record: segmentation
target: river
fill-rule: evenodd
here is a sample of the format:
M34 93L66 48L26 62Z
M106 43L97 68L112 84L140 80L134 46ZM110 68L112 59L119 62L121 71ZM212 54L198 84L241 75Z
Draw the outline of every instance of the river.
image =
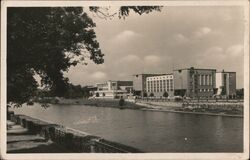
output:
M146 152L243 152L243 118L216 116L189 114L136 110L111 108L105 107L97 107L81 105L52 105L48 108L42 108L39 104L35 104L32 106L24 106L20 108L14 108L15 114L23 114L53 122L99 136L104 138L110 140L138 148Z

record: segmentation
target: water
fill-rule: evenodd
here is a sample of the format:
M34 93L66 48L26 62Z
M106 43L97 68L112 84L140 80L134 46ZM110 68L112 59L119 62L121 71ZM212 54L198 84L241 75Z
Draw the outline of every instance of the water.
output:
M118 142L138 148L146 152L243 152L243 118L239 118L216 116L189 114L185 114L165 112L160 112L136 110L109 108L98 107L79 105L52 105L49 108L45 109L39 106L39 104L35 104L32 106L25 106L13 109L15 113L28 115L34 117L50 121L99 136L109 140Z

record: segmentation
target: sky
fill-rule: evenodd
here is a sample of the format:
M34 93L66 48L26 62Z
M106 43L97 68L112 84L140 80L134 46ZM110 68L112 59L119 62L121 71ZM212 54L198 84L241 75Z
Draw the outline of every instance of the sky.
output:
M97 65L90 61L87 61L88 65L80 64L74 67L71 67L66 75L73 84L85 86L86 85L93 85L99 82L104 82L108 80L132 80L132 75L143 73L172 73L172 69L188 68L192 67L199 68L209 68L228 71L235 71L237 76L237 88L243 88L243 72L244 66L243 62L244 54L243 50L244 36L244 11L242 7L237 6L165 6L160 13L156 11L145 15L130 14L126 19L119 19L117 16L109 20L102 19L93 14L89 14L93 19L96 24L95 29L101 50L105 55L103 64ZM115 12L116 8L112 7L109 12Z

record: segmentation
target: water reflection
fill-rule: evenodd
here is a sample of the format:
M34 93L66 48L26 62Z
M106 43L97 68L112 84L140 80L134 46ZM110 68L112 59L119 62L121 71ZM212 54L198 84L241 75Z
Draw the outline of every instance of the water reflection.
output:
M215 116L184 114L164 112L158 112L134 110L130 110L126 109L122 110L113 108L105 108L85 106L75 105L54 105L46 109L42 108L36 105L14 109L16 113L20 113L47 120L73 128L94 134L108 139L139 148L147 152L241 152L243 149L243 118L238 118Z

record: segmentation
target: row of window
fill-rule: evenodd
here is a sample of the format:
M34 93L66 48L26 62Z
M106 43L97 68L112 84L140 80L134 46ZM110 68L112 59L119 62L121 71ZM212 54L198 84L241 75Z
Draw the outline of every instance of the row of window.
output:
M212 92L214 90L212 89L198 89L199 92ZM190 92L194 92L193 88L192 90L191 88Z
M147 81L147 92L158 92L169 91L173 91L173 79L169 79L171 80L165 80L151 81Z
M213 83L212 79L212 75L200 75L198 76L199 80L199 85L212 85Z
M173 79L173 75L170 75L170 76L156 77L148 77L147 80L148 81L154 80L152 81L159 80L172 79Z

